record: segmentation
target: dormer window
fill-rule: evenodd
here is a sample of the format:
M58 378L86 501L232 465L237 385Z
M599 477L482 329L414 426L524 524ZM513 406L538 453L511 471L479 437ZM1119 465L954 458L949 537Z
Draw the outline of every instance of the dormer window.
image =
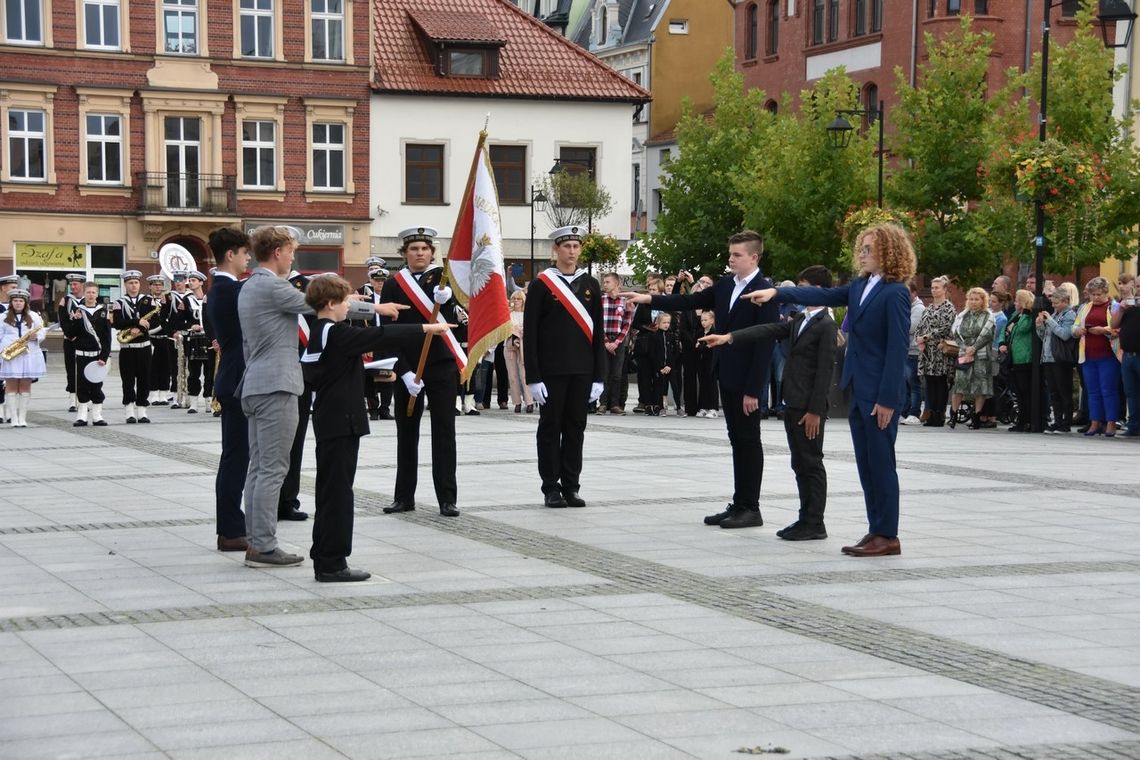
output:
M427 43L437 75L445 77L488 78L498 78L500 73L499 54L507 40L490 19L480 14L460 11L448 12L416 9L407 12Z
M446 74L452 76L486 77L490 75L489 55L487 50L455 48L448 48L446 58Z

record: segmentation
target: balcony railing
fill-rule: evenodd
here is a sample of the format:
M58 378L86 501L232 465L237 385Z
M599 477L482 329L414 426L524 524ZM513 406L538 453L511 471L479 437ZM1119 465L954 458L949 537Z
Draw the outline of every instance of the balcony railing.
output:
M231 175L188 173L153 173L141 172L136 175L141 192L140 209L143 213L172 214L215 214L236 213L236 178Z

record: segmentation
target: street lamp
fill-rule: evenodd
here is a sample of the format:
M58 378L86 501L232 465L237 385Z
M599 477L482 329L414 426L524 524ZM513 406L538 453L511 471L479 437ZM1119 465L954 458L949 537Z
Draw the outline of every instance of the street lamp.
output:
M549 173L551 176L567 171L566 163L572 165L585 168L591 178L596 184L595 167L595 156L591 153L588 158L583 159L565 158L557 158ZM588 209L588 232L592 234L592 207Z
M1051 26L1050 11L1055 7L1062 4L1062 0L1046 0L1043 20L1040 106L1039 121L1039 142L1044 143L1047 138L1047 116L1048 76ZM1124 0L1100 0L1098 16L1106 46L1111 48L1119 46L1113 41L1109 42L1109 24L1115 34L1117 23L1126 23L1125 46L1130 36L1137 16ZM1038 307L1042 305L1044 279L1044 264L1046 253L1045 225L1046 221L1043 199L1035 199L1036 228L1034 273L1036 282L1035 296ZM1032 366L1030 403L1031 427L1032 432L1043 432L1041 366L1041 342L1034 331L1034 354Z
M877 204L880 210L883 206L884 174L884 156L885 152L884 137L885 103L880 99L877 112L864 109L847 109L837 110L837 117L826 127L833 149L846 149L849 145L855 127L844 117L848 115L857 116L869 116L876 119L878 126L878 183Z
M542 213L545 211L545 205L548 199L541 190L532 187L531 192L530 205L530 280L534 280L535 261L534 248L535 230L535 212Z

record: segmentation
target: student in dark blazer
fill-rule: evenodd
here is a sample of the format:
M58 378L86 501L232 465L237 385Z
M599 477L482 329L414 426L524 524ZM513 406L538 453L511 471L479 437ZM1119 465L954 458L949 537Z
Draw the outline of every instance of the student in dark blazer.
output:
M772 339L763 339L755 346L725 346L715 350L714 367L720 389L722 406L732 451L734 479L734 499L725 511L705 517L705 524L731 528L755 527L763 524L759 503L764 460L760 431L759 399L770 365L773 343ZM776 304L756 304L746 297L754 291L771 289L771 282L760 273L759 265L763 250L763 238L759 233L747 230L729 237L728 268L732 275L721 278L713 287L685 295L624 294L630 301L668 311L713 310L715 314L715 332L724 333L759 324L774 323L779 319Z
M824 429L835 361L837 326L825 306L800 310L789 320L745 328L725 335L708 335L700 340L710 345L746 344L769 338L788 342L788 355L783 374L782 397L785 407L784 424L800 499L799 515L795 523L777 532L777 536L786 540L815 540L827 538L824 520L827 490L827 478L823 450ZM825 266L811 266L800 273L798 280L801 287L831 288L833 276Z
M849 419L858 470L864 494L870 531L856 544L841 548L849 556L882 556L902 553L898 538L899 488L895 460L895 443L900 409L904 401L906 360L909 346L910 298L907 282L913 277L917 265L909 235L898 225L882 224L865 229L856 240L855 252L860 272L850 283L834 288L786 288L761 290L749 296L755 303L792 302L807 305L846 306L849 334L840 387L852 389Z
M217 546L220 551L246 551L248 547L245 518L242 508L242 496L248 469L248 422L235 391L245 369L241 328L237 309L238 297L243 283L238 279L248 269L250 238L246 233L232 227L221 227L209 235L210 250L217 264L209 299L205 304L206 319L219 346L220 361L214 381L214 392L221 406L221 451L215 483Z

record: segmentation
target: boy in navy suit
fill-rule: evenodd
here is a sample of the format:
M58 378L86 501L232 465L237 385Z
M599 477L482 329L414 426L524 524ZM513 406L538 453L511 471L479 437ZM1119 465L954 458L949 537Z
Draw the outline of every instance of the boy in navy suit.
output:
M749 297L756 303L791 302L807 305L848 306L849 336L840 387L853 389L849 417L855 455L867 511L869 531L858 543L841 548L844 554L859 557L898 555L902 550L898 539L899 485L895 462L895 442L900 408L904 402L906 363L909 345L910 293L907 284L916 271L916 259L911 241L904 229L890 223L866 228L856 239L855 254L861 272L850 283L834 288L770 288L752 293Z
M726 425L732 450L734 481L733 502L723 511L705 518L705 525L719 525L723 528L743 528L763 525L759 502L764 460L760 431L759 399L770 367L773 344L772 339L763 339L755 346L726 346L717 348L714 357L714 371L717 376ZM778 310L775 304L755 304L745 296L758 289L771 289L771 282L760 273L759 264L763 251L763 238L758 232L746 230L729 237L728 268L733 276L722 277L713 287L687 294L659 295L624 293L624 297L637 304L649 304L654 308L668 311L713 310L715 314L715 330L719 333L778 321Z

